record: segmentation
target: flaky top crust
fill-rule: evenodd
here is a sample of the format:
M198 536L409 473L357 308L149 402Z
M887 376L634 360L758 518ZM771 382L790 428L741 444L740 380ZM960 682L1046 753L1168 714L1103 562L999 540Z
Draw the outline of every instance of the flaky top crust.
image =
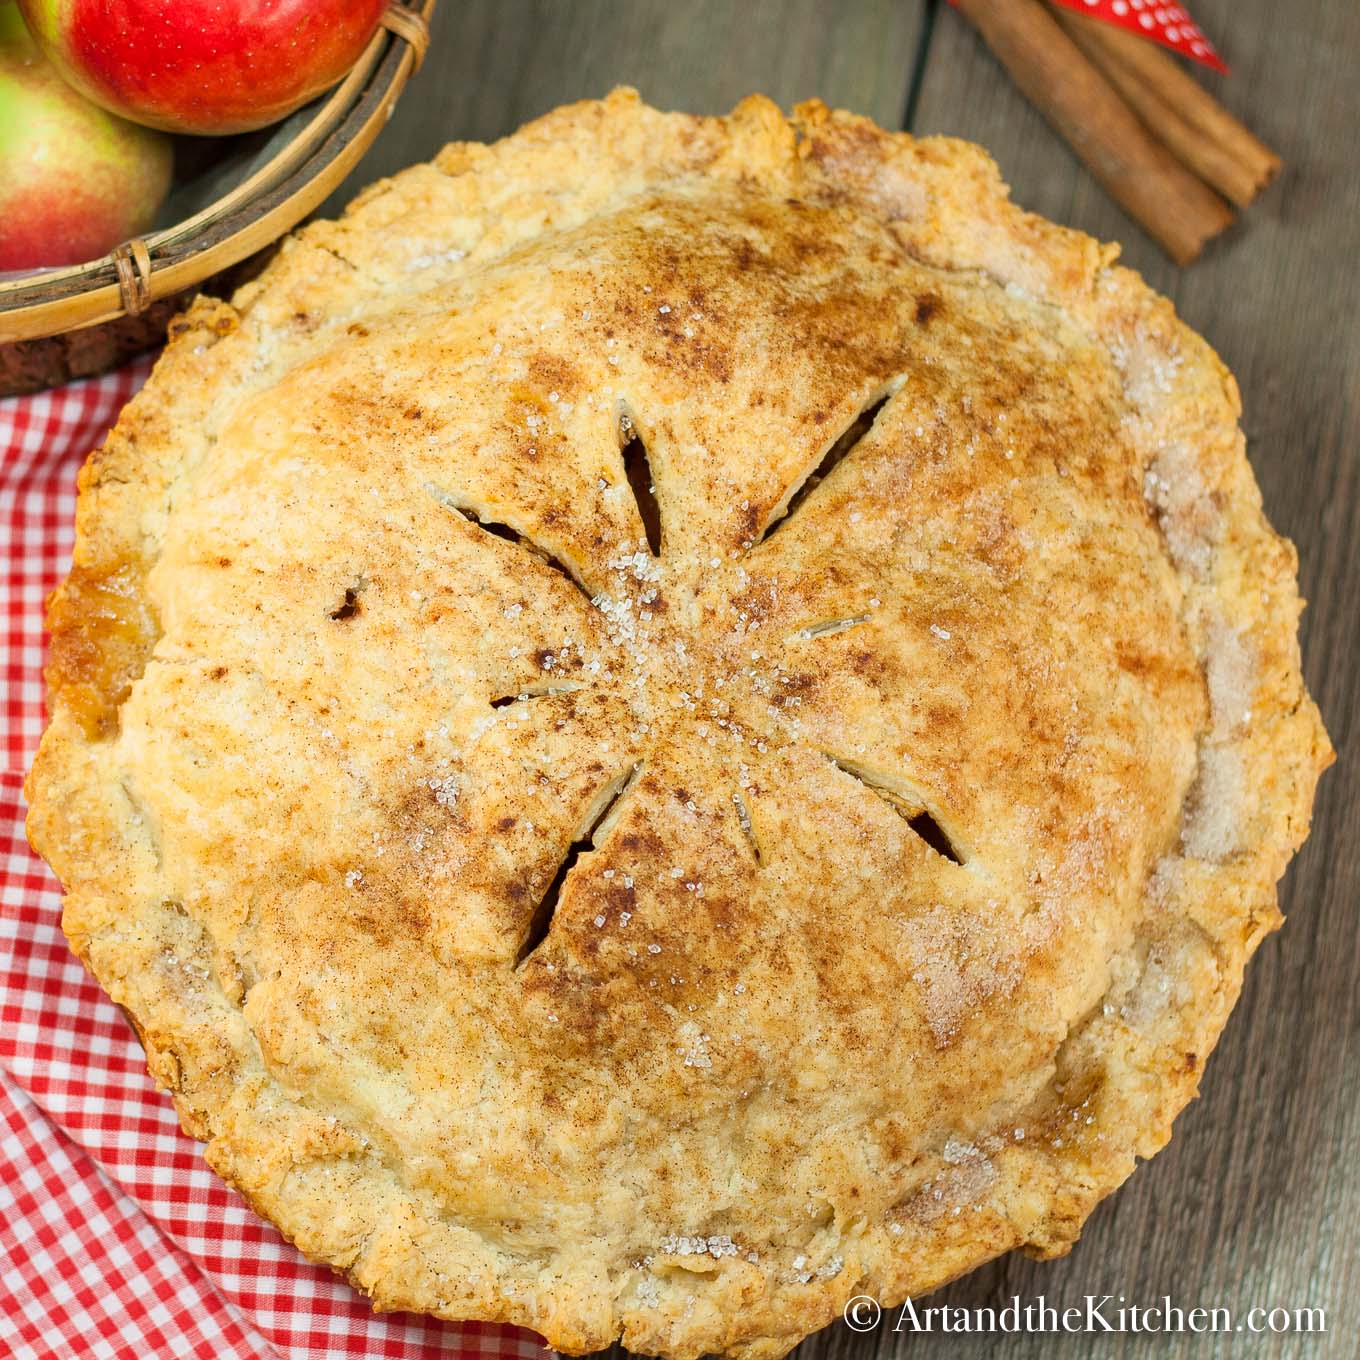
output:
M342 220L307 226L231 304L200 299L180 322L151 380L83 471L74 570L53 601L52 720L30 779L30 837L63 880L71 944L139 1028L151 1066L214 1167L307 1253L342 1270L380 1306L527 1324L560 1348L775 1357L836 1316L850 1295L917 1295L1003 1251L1065 1252L1096 1202L1165 1142L1238 993L1245 961L1278 919L1274 885L1306 833L1315 782L1331 751L1299 673L1295 554L1266 524L1243 448L1235 383L1211 350L1101 244L1016 210L983 152L951 139L916 140L810 103L787 120L762 97L719 119L660 114L621 92L555 112L495 146L461 144L365 192ZM643 513L651 483L660 522L656 552Z

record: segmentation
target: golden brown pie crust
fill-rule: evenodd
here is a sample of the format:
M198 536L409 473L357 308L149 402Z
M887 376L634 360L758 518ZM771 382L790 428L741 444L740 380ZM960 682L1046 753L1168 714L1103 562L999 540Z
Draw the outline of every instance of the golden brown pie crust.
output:
M986 154L963 142L902 136L813 102L786 119L762 97L719 119L660 114L620 92L555 112L495 146L463 144L366 191L342 220L309 225L230 304L201 298L179 322L153 377L82 472L75 567L53 602L52 719L29 782L31 839L63 880L70 943L139 1028L152 1070L214 1167L307 1253L342 1270L381 1307L523 1323L562 1349L777 1357L863 1292L899 1301L1019 1245L1043 1256L1067 1251L1096 1202L1165 1143L1237 996L1246 959L1280 920L1274 886L1307 830L1315 782L1332 753L1299 671L1295 552L1269 529L1243 449L1236 384L1213 352L1100 243L1015 209ZM653 557L621 449L638 436L662 525Z

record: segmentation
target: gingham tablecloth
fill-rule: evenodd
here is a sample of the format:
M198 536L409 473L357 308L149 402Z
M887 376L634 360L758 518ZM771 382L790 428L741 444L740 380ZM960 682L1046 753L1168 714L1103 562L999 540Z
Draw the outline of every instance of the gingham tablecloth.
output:
M22 780L42 730L43 601L70 560L77 469L150 370L142 360L116 373L33 397L0 401L0 667L3 671L3 768L0 772L0 1255L0 1354L20 1360L191 1357L204 1360L307 1360L356 1356L414 1360L461 1356L489 1360L541 1360L546 1353L537 1336L504 1326L442 1323L407 1314L373 1315L363 1298L328 1271L312 1266L207 1169L196 1143L181 1133L170 1102L151 1082L130 1026L69 953L59 929L60 895L54 879L25 843Z

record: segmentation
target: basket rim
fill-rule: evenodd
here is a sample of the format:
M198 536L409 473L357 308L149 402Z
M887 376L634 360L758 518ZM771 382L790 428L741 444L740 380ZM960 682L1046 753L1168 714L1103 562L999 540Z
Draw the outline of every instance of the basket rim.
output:
M148 302L182 292L278 239L320 203L368 150L417 63L411 44L383 26L379 28L354 66L293 140L246 180L189 218L141 238L149 251ZM110 321L127 314L112 253L97 260L0 284L0 344L41 338ZM428 21L436 0L411 0L410 9Z

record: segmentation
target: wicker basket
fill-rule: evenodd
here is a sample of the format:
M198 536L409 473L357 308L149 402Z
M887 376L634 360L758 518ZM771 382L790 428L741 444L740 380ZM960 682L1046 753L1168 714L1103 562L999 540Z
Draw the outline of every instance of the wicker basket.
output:
M90 263L0 279L0 395L32 390L96 373L159 341L180 301L210 278L242 270L324 200L367 151L424 54L435 0L392 1L381 27L344 80L325 97L262 133L226 139L196 139L183 145L207 163L180 172L162 215L173 222Z

